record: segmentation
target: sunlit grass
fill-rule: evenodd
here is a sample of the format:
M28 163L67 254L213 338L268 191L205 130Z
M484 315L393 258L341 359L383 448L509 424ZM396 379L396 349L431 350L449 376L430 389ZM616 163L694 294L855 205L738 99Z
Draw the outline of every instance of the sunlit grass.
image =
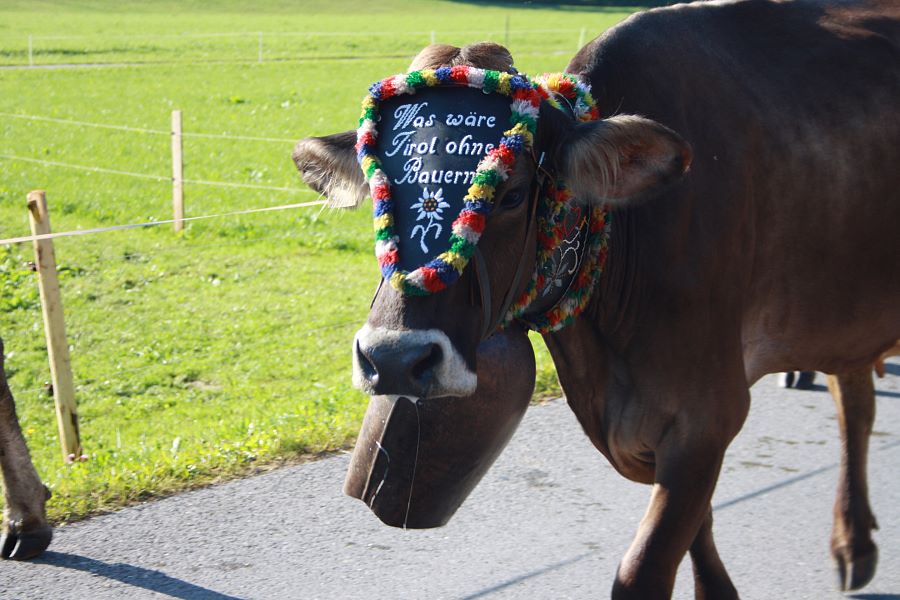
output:
M379 276L372 252L371 217L367 207L352 213L307 208L194 222L178 237L169 226L60 239L56 246L86 461L63 466L57 437L40 312L28 245L0 249L0 332L6 344L8 376L35 463L54 494L48 509L54 522L69 520L282 461L347 446L358 429L367 399L350 387L350 344L354 330L363 322ZM589 38L631 11L526 9L453 2L307 2L302 12L289 2L245 3L162 2L118 3L97 0L83 3L6 2L0 10L0 63L27 64L27 35L35 35L33 57L37 63L78 62L148 63L109 68L0 70L0 112L49 117L167 131L172 109L183 110L184 131L291 139L354 128L361 94L373 80L404 69L410 56L432 38L462 44L490 37L502 42L507 35L520 69L532 73L563 69L584 28ZM170 183L0 158L0 238L28 234L25 196L31 189L46 188L53 228L57 231L171 218ZM315 199L299 180L290 158L292 143L186 137L185 178L291 188L288 192L185 185L187 215L204 215ZM0 116L0 154L165 177L171 173L169 135L115 131ZM552 363L536 337L539 397L558 394ZM152 39L151 34L210 33L264 31L264 63L257 63L258 38L177 37ZM311 55L359 57L370 53L383 58L310 61ZM332 36L276 35L308 31L344 33ZM566 29L562 32L525 32L537 29Z

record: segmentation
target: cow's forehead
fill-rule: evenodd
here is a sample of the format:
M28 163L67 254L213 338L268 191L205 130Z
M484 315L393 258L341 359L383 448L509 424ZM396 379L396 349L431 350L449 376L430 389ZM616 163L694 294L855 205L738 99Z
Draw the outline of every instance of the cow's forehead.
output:
M464 199L474 182L477 166L486 154L498 146L504 132L508 127L511 112L509 98L496 94L485 94L478 90L467 88L435 88L391 99L381 105L376 151L391 187L393 203L394 231L398 238L399 265L402 270L412 271L434 259L451 245L452 223L465 207Z
M441 291L458 280L474 251L492 209L495 191L509 176L521 151L532 146L542 97L540 88L521 75L461 66L396 75L374 83L363 101L357 145L358 159L368 182L373 203L376 238L376 253L383 276L396 289L411 295L428 295ZM409 271L401 266L400 236L395 229L395 210L405 207L394 199L394 186L407 185L416 201L405 206L416 208L415 220L406 231L410 238L419 235L420 259L434 254L427 242L430 233L445 233L445 217L437 211L450 208L442 186L467 184L462 209L450 223L449 247L427 262ZM381 109L394 97L416 96L417 101L401 102L385 113ZM381 159L399 156L402 161L388 175ZM426 129L445 126L453 135L441 136ZM424 169L425 157L434 157L437 169ZM414 144L404 143L405 138L417 137ZM444 100L449 104L441 110L436 109ZM433 98L426 108L423 96ZM403 261L411 267L420 261Z

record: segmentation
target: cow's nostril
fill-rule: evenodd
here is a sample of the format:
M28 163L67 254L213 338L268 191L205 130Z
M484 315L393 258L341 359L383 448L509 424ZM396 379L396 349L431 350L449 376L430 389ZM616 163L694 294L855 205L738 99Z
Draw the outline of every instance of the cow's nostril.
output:
M443 352L441 346L437 344L431 344L427 351L412 367L410 371L413 381L421 382L428 378L434 370L440 363L443 358Z
M372 361L357 341L356 344L356 351L359 367L365 380L369 382L372 385L377 385L378 381L378 371Z

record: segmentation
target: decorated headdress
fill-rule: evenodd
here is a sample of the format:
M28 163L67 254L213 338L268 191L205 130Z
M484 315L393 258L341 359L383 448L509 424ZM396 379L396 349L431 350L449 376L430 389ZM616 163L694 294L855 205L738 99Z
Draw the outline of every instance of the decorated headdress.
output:
M405 295L427 295L440 292L457 281L473 255L493 205L496 188L509 177L520 154L532 148L541 102L545 101L560 110L564 101L576 119L583 121L596 120L599 115L587 84L570 74L548 74L533 81L523 75L463 66L414 71L386 78L372 85L363 101L356 146L357 157L368 183L373 202L376 254L384 279ZM601 208L587 209L573 206L562 181L549 183L539 214L539 252L536 272L524 293L505 317L506 323L516 318L540 332L561 328L582 311L605 260L608 229L606 214ZM559 253L574 222L584 234L564 249L563 257L576 245L574 277L555 277L552 272L565 260ZM549 310L535 316L528 309L540 294L560 298ZM448 231L444 227L444 209L459 209ZM440 155L442 168L429 171L426 162ZM565 289L548 291L548 280L559 289L565 279ZM435 254L430 248L436 243L446 250ZM449 88L436 95L426 91L431 88ZM397 211L397 199L402 195L404 211ZM399 97L416 94L418 98L404 102ZM461 200L445 190L457 189Z
M391 77L374 84L363 102L356 147L359 161L368 182L374 205L376 253L383 276L392 286L406 294L425 295L441 291L457 280L471 257L484 228L487 215L491 212L495 189L512 171L517 155L526 147L531 147L536 129L541 96L535 86L524 76L464 66L415 71ZM379 110L382 103L396 96L415 93L422 88L432 88L440 86L475 88L487 94L496 93L510 97L511 127L504 131L499 143L488 151L478 164L464 200L464 207L452 224L448 249L420 267L407 271L400 268L400 241L395 232L395 206L390 179L382 168L382 161L377 152ZM442 199L432 198L438 202L438 209Z

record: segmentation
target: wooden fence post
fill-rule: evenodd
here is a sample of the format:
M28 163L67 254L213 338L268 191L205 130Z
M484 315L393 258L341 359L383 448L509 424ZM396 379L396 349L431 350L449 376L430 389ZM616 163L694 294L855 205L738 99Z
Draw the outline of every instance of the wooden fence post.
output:
M184 208L183 185L182 135L182 117L180 109L172 112L171 120L172 134L172 155L173 209L174 230L180 233L183 229Z
M58 280L53 240L46 239L33 242L39 281L39 288L58 427L64 461L68 462L81 456L81 449L73 379ZM48 234L51 230L48 210L44 190L29 192L27 200L32 235Z

